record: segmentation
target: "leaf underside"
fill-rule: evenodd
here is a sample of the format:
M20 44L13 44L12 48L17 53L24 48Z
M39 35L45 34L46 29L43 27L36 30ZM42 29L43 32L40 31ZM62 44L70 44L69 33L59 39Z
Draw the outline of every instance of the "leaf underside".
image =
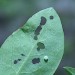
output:
M2 46L0 52L0 75L53 75L57 68L62 58L64 50L64 36L61 23L59 17L53 8L48 8L46 9L41 11L32 16L23 27L14 32L13 34L9 36Z

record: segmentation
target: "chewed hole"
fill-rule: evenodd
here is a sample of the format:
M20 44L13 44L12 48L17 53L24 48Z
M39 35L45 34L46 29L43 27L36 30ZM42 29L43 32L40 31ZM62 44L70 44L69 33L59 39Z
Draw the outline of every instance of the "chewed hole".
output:
M45 47L45 45L43 43L39 42L38 41L37 45L40 49L44 49Z
M36 64L40 62L40 58L34 58L32 61L33 64Z
M21 59L18 59L18 61L21 61Z
M41 19L40 25L45 25L47 20L46 19L46 18L42 16Z
M21 56L25 56L25 54L21 54Z
M55 18L52 16L50 16L51 21L53 19Z
M14 60L14 64L17 64L18 62L18 60Z
M16 60L14 60L14 64L16 64L20 61L22 60L20 59Z
M38 36L40 33L42 29L42 26L46 24L46 20L47 21L45 17L42 16L41 19L40 25L37 27L34 33L35 34L34 39L34 40L38 40Z
M44 56L44 61L47 62L48 62L48 56Z

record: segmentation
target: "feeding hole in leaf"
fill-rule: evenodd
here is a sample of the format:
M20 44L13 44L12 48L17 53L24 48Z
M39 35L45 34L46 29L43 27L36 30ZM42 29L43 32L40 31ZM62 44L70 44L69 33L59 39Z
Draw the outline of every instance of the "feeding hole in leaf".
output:
M21 54L21 56L26 56L23 54Z
M18 60L14 60L14 64L17 64L18 62Z
M18 59L18 61L21 61L21 59Z
M37 35L39 35L42 28L41 26L38 26L36 30L35 29L35 34L34 39L37 40L37 38L38 40Z
M53 19L55 18L52 16L50 16L51 21Z
M45 25L46 21L46 18L42 16L41 19L40 25L39 25L35 31L35 34L34 39L37 40L39 38L37 36L39 35L41 30L42 30L42 25Z
M45 45L43 43L39 42L37 44L38 48L36 49L39 51L41 49L45 49Z
M48 62L48 56L44 56L44 61L47 62Z
M16 59L18 60L14 60L14 64L17 64L19 60L20 61L22 60L20 59ZM26 56L23 54L21 54L21 56Z
M34 58L32 61L33 64L36 64L40 62L40 58Z
M46 18L42 16L41 19L40 25L45 25L46 21Z
M17 64L19 60L20 61L22 60L20 59L16 60L14 60L14 64Z

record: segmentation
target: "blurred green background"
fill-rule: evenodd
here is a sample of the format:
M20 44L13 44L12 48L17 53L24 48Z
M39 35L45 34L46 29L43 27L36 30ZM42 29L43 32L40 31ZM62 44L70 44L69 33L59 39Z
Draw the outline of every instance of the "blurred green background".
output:
M53 7L57 12L59 15L60 16L63 27L64 32L65 36L65 51L64 56L61 63L60 64L60 65L55 74L56 75L66 75L66 74L63 68L64 66L68 66L75 67L75 0L0 0L0 45L2 45L2 44L11 33L19 28L25 24L29 17L30 17L37 12L41 10L49 7Z

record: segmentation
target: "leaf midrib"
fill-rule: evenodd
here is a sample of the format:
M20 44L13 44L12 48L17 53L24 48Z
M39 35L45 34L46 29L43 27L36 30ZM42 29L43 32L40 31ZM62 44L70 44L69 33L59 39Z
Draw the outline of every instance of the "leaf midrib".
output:
M36 42L29 53L26 59L25 58L26 61L24 61L22 66L21 66L16 74L17 75L19 75L20 71L24 65L28 59L33 50L36 45L38 41L36 41ZM42 40L40 41L45 41L46 39Z
M22 65L19 69L17 73L16 74L16 75L20 75L19 74L22 68L28 59L34 48L37 43L38 42L36 42L29 53L27 57L24 61Z

